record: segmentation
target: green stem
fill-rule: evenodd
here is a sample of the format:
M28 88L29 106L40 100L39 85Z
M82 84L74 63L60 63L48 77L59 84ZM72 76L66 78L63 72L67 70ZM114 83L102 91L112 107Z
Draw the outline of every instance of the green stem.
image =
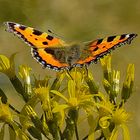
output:
M77 127L77 123L75 121L75 129L76 139L79 140L79 136Z
M86 140L87 139L89 135L87 135L81 140Z
M47 123L49 130L52 135L54 140L61 140L61 136L60 129L58 126L57 118L57 114L56 116L54 113L53 118L52 120L47 120L47 119L46 115L45 115Z
M10 80L16 91L21 95L22 95L23 98L26 103L29 99L29 96L28 95L25 91L23 86L22 85L21 81L19 80L17 76L10 78Z
M68 114L68 116L66 120L66 127L63 133L62 140L68 139L66 140L72 140L73 138L74 132L75 132L77 140L79 140L78 132L76 124L77 124L78 114L78 110L74 109L71 109Z

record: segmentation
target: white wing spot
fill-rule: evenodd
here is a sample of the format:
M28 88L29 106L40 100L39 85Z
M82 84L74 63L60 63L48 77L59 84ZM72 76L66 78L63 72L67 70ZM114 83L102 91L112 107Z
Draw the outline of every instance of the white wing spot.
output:
M16 24L15 27L20 27L20 24Z
M131 36L128 34L125 36L128 38Z

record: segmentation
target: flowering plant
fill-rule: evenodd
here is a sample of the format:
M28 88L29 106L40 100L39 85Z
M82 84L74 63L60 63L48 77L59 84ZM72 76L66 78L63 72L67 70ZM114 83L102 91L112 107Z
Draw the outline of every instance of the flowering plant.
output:
M121 132L124 140L129 140L130 138L129 130L127 124L130 119L130 114L125 110L124 106L125 104L132 94L134 82L134 65L129 63L127 70L125 79L121 89L120 82L120 71L112 70L111 63L111 56L107 56L101 59L101 63L103 70L103 85L106 93L100 92L99 86L94 80L93 75L86 67L80 68L74 68L70 71L58 72L56 77L53 81L52 78L47 76L43 79L39 79L34 76L34 80L31 80L31 68L24 65L19 65L18 75L15 71L14 54L9 58L3 55L0 55L0 72L7 75L13 86L25 103L20 111L13 107L8 100L5 92L0 88L0 95L1 99L0 104L0 116L1 128L0 135L1 139L4 139L4 133L6 124L9 129L9 134L10 139L16 139L17 137L22 140L30 140L35 139L42 140L44 136L48 140L56 139L54 140L71 140L75 139L90 140L98 140L103 139L112 140L116 140ZM85 121L87 132L84 136L79 133L81 128L79 124ZM36 109L36 107L40 108L38 112Z

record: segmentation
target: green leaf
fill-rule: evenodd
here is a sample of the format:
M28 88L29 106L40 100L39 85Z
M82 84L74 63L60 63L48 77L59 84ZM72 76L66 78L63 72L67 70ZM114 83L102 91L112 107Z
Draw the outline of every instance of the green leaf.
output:
M5 126L4 124L1 128L0 135L0 140L4 140L4 135L5 131L4 126Z

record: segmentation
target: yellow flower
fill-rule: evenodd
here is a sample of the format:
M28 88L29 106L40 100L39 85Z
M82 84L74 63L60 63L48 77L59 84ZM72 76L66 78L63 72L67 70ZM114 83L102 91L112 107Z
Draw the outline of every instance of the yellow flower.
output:
M45 87L48 86L49 79L50 77L49 76L45 76L42 80L39 75L37 78L34 76L34 86L37 88L41 87Z
M117 125L120 125L125 123L129 120L130 116L131 115L124 110L126 109L120 108L116 109L116 111L112 114L112 118L113 122Z
M10 111L8 104L3 104L0 99L0 121L7 122L12 122L13 118L13 117Z
M119 93L120 89L119 85L120 81L120 71L117 71L113 70L113 75L112 79L113 81L112 85L112 89L114 93L112 93L115 98Z
M37 96L40 100L41 101L43 110L46 111L47 118L50 119L53 117L52 114L51 107L51 103L49 94L50 90L49 87L38 87L40 88L35 88L34 91Z
M112 114L115 107L114 104L111 103L108 98L103 95L103 94L99 92L99 97L100 97L102 101L98 102L100 103L95 103L95 104L99 109L99 115L100 117L107 116Z
M124 108L118 108L113 112L112 116L112 120L115 125L115 126L112 132L109 140L112 140L116 139L114 140L118 139L119 134L120 135L119 133L122 133L123 139L126 140L130 140L130 135L128 127L126 123L127 123L130 117L130 114L126 112ZM120 131L120 127L122 130L123 131Z
M109 127L110 123L110 121L109 121L111 118L111 116L105 116L101 118L100 117L99 124L103 129L104 129Z
M134 64L129 64L127 70L127 72L125 80L123 84L122 93L121 92L121 97L124 101L125 103L127 100L131 95L133 90L134 82L134 73L135 71Z
M32 91L31 84L30 74L31 68L27 66L23 65L20 65L19 68L19 74L22 79L23 79L24 83L24 87L25 91L27 94L28 95L31 95ZM28 96L28 97L29 97L30 96Z
M4 73L5 74L9 77L11 78L15 76L15 69L14 58L16 54L15 52L14 54L10 56L10 58L5 57L7 56L1 55L0 56L0 72Z
M103 68L104 72L109 72L110 74L111 70L111 55L108 55L104 57L105 58L100 59L101 64Z
M34 88L34 91L35 93L41 101L43 101L48 100L49 102L49 88L47 87L41 87L37 88Z
M77 98L69 98L68 104L71 106L75 107L78 106L78 102Z
M20 76L26 83L27 84L29 85L30 83L30 74L31 68L27 66L23 65L20 65L19 68L19 74Z

